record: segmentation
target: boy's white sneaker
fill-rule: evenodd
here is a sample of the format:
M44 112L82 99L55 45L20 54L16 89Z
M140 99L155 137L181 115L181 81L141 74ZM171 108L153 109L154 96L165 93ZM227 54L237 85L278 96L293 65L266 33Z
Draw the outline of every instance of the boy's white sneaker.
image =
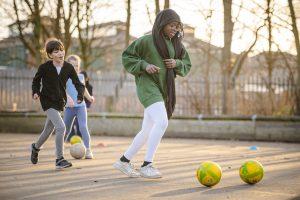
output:
M85 159L93 159L93 154L90 148L87 148L86 150Z
M134 168L133 164L127 162L123 162L119 160L113 164L113 167L116 169L120 170L120 171L128 176L133 178L140 177L140 173L135 169Z
M160 178L162 178L162 175L157 168L153 167L153 165L151 164L146 165L148 166L141 167L140 171L140 175L145 178L155 179Z

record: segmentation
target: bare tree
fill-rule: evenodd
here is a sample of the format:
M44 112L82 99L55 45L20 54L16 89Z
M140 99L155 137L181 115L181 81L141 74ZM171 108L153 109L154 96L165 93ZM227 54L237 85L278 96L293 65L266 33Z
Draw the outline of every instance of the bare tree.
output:
M54 16L54 22L55 26L54 27L54 31L55 37L61 40L64 44L66 53L68 53L68 51L71 45L73 32L74 32L76 27L72 27L72 23L75 19L75 5L76 1L74 0L67 1L68 3L67 8L65 8L63 1L64 0L57 0L56 9L56 16Z
M80 56L81 56L83 66L86 70L90 64L91 47L95 26L91 27L89 26L91 14L90 8L92 1L93 0L88 0L84 3L79 2L79 0L76 0L76 9L77 25L76 25L78 33L79 41Z
M169 0L165 0L164 9L170 8L170 1Z
M295 43L297 54L297 70L298 72L296 84L296 93L295 91L296 96L295 100L296 102L296 106L295 115L300 115L300 47L299 32L297 27L296 16L294 8L294 5L292 0L288 0L288 3L291 17L292 25L292 31L295 39Z
M155 0L155 14L157 15L160 11L160 7L159 0Z
M13 7L14 15L9 15L17 28L18 32L18 36L20 40L28 51L30 55L34 58L32 65L36 66L43 61L44 56L41 52L42 49L46 40L51 37L55 37L61 40L64 44L66 52L67 53L70 46L72 42L72 35L75 29L75 27L71 28L72 23L75 17L74 10L74 5L75 1L68 1L67 10L64 6L63 0L58 0L54 3L49 1L43 0L13 0ZM54 5L51 10L48 10L48 5ZM52 10L57 11L52 14ZM32 28L32 31L28 30L28 28Z
M36 65L41 62L42 58L40 52L42 48L44 42L43 39L43 31L41 19L41 12L43 8L45 2L43 1L34 0L33 2L29 1L21 1L13 0L13 7L15 14L15 23L17 27L19 34L19 38L22 42L25 47L29 52L31 56L35 58L35 65ZM25 30L27 26L32 24L33 28L33 31L32 36L30 33L26 33ZM28 14L26 11L26 17L27 21L25 20L21 20L20 17L20 12L21 14L22 10L24 15L24 10L28 10Z
M151 13L148 5L146 4L147 15L149 20L149 22L152 26L153 24L153 22L151 17Z
M103 53L100 48L96 49L93 49L93 44L96 39L95 36L96 24L90 25L92 20L92 11L91 7L94 0L85 0L85 2L80 1L76 0L76 26L78 33L78 46L83 67L85 70L88 69L95 60L95 59ZM97 56L96 54L97 51ZM99 54L100 51L100 55Z
M126 31L125 46L127 47L129 45L130 39L130 26L131 22L130 24L131 20L131 0L127 0L127 12L126 27Z
M211 3L212 5L212 0L210 2L210 6L207 10L207 12L204 12L204 9L199 9L199 11L204 18L205 18L207 29L208 43L209 45L201 47L202 50L204 54L204 58L206 58L204 64L205 69L204 70L205 91L204 97L205 95L205 100L204 104L208 114L211 114L211 89L211 78L210 73L213 59L217 60L218 59L213 58L213 54L212 47L211 43L213 34L212 23L212 18L214 14L215 10L212 8Z
M259 34L259 30L265 25L260 25L254 32L255 36L254 40L248 49L241 53L238 57L233 64L233 66L230 75L230 80L234 85L235 80L238 76L240 72L242 69L244 62L253 48L255 46L258 39Z
M271 113L273 113L274 109L273 94L274 96L274 89L272 86L272 77L274 61L272 49L273 39L272 30L273 26L272 21L272 17L273 9L271 4L271 0L267 0L267 4L266 13L267 15L266 19L268 32L268 51L265 55L267 65L268 75L268 81L267 85L270 103L271 105Z
M223 114L227 114L227 97L228 79L228 75L230 71L231 63L231 47L233 32L233 28L234 24L232 20L232 15L231 11L232 7L232 0L223 0L224 12L224 45L222 55L222 64L223 62L222 71L222 82L223 86L222 95L222 112Z
M90 68L94 62L103 57L110 50L115 46L117 42L120 42L118 38L112 38L106 35L110 29L116 28L114 23L102 23L96 24L92 14L95 10L94 9L96 4L96 0L75 0L76 9L75 14L76 12L76 29L78 33L78 42L73 45L78 49L82 62L83 67L84 71ZM99 6L97 7L110 6L104 2L97 5ZM124 42L124 36L121 41ZM107 56L112 56L111 54Z

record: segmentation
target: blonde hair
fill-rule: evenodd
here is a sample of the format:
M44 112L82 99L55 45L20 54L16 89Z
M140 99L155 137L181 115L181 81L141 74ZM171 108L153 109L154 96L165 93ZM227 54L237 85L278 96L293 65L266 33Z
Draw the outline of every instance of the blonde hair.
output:
M72 60L77 61L78 65L78 67L80 67L81 61L80 57L79 56L74 54L75 55L69 55L66 60L68 61L66 62L70 62Z

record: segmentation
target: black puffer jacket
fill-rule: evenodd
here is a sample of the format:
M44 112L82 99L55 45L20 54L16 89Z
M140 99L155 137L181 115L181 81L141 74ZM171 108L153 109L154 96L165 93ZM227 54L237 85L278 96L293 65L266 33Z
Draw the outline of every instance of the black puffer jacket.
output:
M80 81L74 68L70 63L66 62L65 61L59 75L58 74L56 68L51 60L39 66L38 70L33 79L32 86L32 94L36 93L40 96L40 100L43 110L45 111L50 108L53 108L59 111L63 111L65 105L67 100L66 91L66 82L70 77L78 92L78 100L82 101L84 93L85 87ZM41 80L42 82L42 90L41 87Z

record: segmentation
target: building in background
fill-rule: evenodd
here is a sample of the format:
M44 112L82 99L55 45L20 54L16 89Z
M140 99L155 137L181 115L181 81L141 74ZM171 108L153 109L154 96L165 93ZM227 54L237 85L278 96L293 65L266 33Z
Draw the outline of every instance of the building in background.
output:
M112 22L104 23L89 27L89 32L94 31L88 34L93 36L88 39L92 40L92 50L93 57L89 70L95 71L100 70L107 71L116 70L120 70L121 66L121 54L125 47L125 41L126 23L119 21L114 21ZM16 68L32 68L36 67L34 61L29 52L25 47L18 36L17 25L14 23L9 26L9 37L6 38L0 41L0 66L4 66ZM68 54L80 54L80 43L78 38L74 37L72 39L72 43L68 52ZM32 27L27 27L24 33L26 37L32 37ZM52 19L48 18L43 18L46 24L50 23ZM53 27L49 26L49 32L51 38L55 34L50 31ZM135 39L132 35L131 37L131 42ZM25 25L26 21L21 22Z
M126 23L121 21L113 21L88 27L88 31L84 30L83 33L87 33L89 36L83 35L83 37L89 37L92 42L92 58L89 66L82 66L82 68L87 68L91 71L119 71L123 68L121 61L121 54L126 47L125 43L126 27ZM200 76L221 75L222 57L222 47L218 47L203 41L195 37L195 27L184 24L184 37L183 42L190 56L193 65L192 72L189 76ZM9 26L9 37L0 41L0 66L19 68L35 68L34 60L24 46L18 37L17 25L14 23ZM282 76L287 77L295 74L296 66L295 56L288 53L273 52L272 57L272 62L274 65L272 71L272 77L276 78ZM258 76L268 76L268 70L266 63L266 51L255 56L247 58L238 76ZM79 38L73 37L71 45L67 54L76 54L81 55ZM54 35L53 30L53 19L47 17L43 17L43 23L47 25L47 29L50 36ZM32 37L32 27L28 26L25 30L26 37ZM233 61L240 55L232 53ZM136 40L136 37L130 36L130 41ZM26 26L27 21L22 21L22 25ZM150 34L150 31L144 34Z

